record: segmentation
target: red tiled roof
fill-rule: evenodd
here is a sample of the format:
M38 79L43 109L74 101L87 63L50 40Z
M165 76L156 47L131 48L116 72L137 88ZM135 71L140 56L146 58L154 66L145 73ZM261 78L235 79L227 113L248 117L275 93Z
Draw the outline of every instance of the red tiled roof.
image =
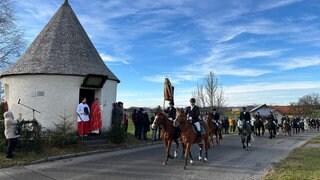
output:
M290 106L269 106L269 107L278 111L281 113L288 114L290 113Z

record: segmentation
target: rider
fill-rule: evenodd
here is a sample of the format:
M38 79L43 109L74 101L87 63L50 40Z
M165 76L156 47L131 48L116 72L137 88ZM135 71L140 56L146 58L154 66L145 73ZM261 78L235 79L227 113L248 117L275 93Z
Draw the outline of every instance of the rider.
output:
M213 114L212 115L215 128L215 132L214 132L216 136L217 131L219 127L219 122L220 116L216 109L217 108L213 108Z
M169 107L165 110L165 114L166 113L168 114L168 118L171 122L172 121L176 119L176 108L174 106L174 102L172 101L169 102ZM174 139L177 140L179 136L180 131L179 127L174 127Z
M199 107L195 105L196 102L194 98L191 98L190 101L190 105L192 106L188 106L186 109L186 113L189 121L193 121L191 122L196 126L198 139L199 139L199 144L201 144L201 129L199 120L200 112Z
M240 120L245 122L243 123L245 124L249 124L250 126L251 127L251 118L250 114L246 109L246 107L243 107L243 110L240 115ZM251 129L250 127L250 131Z
M276 126L277 124L274 116L270 110L270 113L268 117L269 133L270 134L269 139L275 138L276 132Z

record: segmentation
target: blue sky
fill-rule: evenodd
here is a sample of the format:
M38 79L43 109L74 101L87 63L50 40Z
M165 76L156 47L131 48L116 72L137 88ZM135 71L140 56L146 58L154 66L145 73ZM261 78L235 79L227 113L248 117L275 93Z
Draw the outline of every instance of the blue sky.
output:
M187 105L193 91L199 83L203 83L203 77L211 71L215 73L223 86L228 106L256 104L262 103L283 105L295 102L304 95L311 93L320 93L320 81L318 77L320 69L320 5L317 0L266 0L262 1L254 0L161 0L157 1L145 0L96 0L92 1L84 0L68 0L101 56L109 68L117 75L121 82L118 86L118 100L125 102L125 107L136 106L154 107L163 104L163 82L165 77L169 78L176 88L175 97L176 105L182 107ZM25 31L25 39L30 44L61 5L63 0L30 0L26 1L16 1L18 23Z

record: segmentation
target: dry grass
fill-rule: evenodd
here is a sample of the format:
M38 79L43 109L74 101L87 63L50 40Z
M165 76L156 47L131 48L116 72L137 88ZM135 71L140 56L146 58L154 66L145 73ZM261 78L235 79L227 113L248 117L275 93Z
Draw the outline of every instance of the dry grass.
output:
M43 152L41 153L30 152L28 153L18 151L18 150L14 152L15 155L13 159L9 159L5 157L5 153L3 156L0 156L0 168L4 168L17 165L23 165L33 161L51 156L54 156L66 154L79 152L84 151L84 149L81 145L77 145L79 146L70 147L62 149L54 148L45 148Z

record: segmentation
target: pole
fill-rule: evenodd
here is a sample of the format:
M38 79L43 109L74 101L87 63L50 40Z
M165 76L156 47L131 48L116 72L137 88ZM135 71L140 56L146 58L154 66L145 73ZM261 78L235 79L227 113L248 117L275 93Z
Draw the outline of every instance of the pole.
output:
M165 99L163 102L163 110L165 110Z

